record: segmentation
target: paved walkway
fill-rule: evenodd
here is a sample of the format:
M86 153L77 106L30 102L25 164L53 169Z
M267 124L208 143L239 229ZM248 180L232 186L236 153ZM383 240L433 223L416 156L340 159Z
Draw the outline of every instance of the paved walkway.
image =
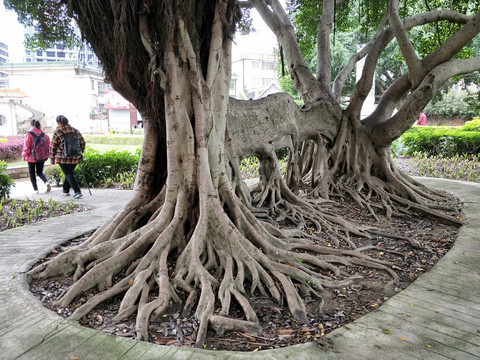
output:
M84 197L77 201L93 207L91 211L62 217L0 233L0 360L26 359L65 360L77 359L81 360L214 359L436 359L480 359L480 232L480 184L430 179L421 179L428 185L451 192L466 202L467 223L461 230L453 249L439 261L435 267L419 278L406 289L386 302L377 310L361 318L349 325L349 329L341 328L329 334L323 346L312 343L276 350L269 350L252 353L241 353L222 351L211 351L161 346L117 337L82 327L75 322L63 319L43 307L28 291L24 273L35 260L53 246L96 228L109 219L131 196L130 191L100 190L94 189L91 196L84 190ZM28 182L24 182L16 188L13 196L18 197L31 193ZM50 194L29 195L30 198L47 197L66 201L57 188Z

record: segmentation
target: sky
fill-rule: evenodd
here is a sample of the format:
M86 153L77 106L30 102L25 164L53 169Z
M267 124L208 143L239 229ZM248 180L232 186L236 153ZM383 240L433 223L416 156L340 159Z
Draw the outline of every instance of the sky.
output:
M265 53L269 54L273 52L273 48L278 47L276 39L272 32L263 21L257 11L252 10L253 26L257 31L246 36L243 36L237 33L235 36L232 52L234 58L245 52L258 53ZM9 46L9 58L10 62L23 62L24 51L23 42L24 38L22 25L18 23L16 14L12 11L7 11L4 6L3 1L0 1L0 41Z
M15 12L6 10L2 1L0 4L0 41L8 45L9 49L9 58L10 62L22 62L24 54L23 39L24 41L23 29L22 25L18 23L17 16Z

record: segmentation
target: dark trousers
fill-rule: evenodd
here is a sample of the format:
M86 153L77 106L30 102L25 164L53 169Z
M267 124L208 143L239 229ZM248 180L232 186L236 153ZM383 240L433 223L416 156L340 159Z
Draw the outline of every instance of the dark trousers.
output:
M60 164L60 167L65 176L65 179L63 183L63 192L65 193L69 193L71 187L72 189L73 187L74 193L80 193L81 191L74 174L74 169L75 171L76 164Z
M43 172L44 165L44 161L41 161L37 162L28 162L29 174L30 180L33 186L33 188L36 192L38 190L36 178L36 176L39 176L41 180L45 183L47 183L47 179Z

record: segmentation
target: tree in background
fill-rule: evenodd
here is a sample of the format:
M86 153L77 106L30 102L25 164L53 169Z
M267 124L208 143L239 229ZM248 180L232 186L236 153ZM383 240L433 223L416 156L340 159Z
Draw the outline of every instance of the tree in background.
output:
M140 111L144 121L145 135L133 199L110 221L96 231L86 242L29 271L33 278L73 275L72 284L56 303L65 307L93 288L100 290L77 308L70 318L79 320L99 304L120 295L122 300L115 320L135 316L137 339L147 339L149 322L161 316L174 303L193 315L198 324L196 346L203 346L209 326L221 333L230 330L262 332L250 296L263 296L286 304L297 321L308 320L304 297L313 297L320 301L332 289L354 283L366 284L360 275L346 272L343 268L374 268L385 272L395 282L399 276L385 263L368 255L352 243L349 236L367 236L376 230L342 217L339 211L346 194L370 211L372 217L398 215L415 210L457 223L455 209L447 199L397 170L390 157L390 143L413 125L422 109L449 78L479 70L479 57L455 58L480 31L479 5L451 9L436 1L433 8L417 14L418 7L399 7L399 1L360 1L361 16L354 17L350 9L357 2L316 1L310 15L315 23L316 77L305 60L288 15L277 0L167 1L140 0L86 1L7 0L5 5L16 10L22 20L33 16L51 39L56 37L57 18L73 17L103 64L108 82ZM241 101L228 98L231 70L231 43L240 6L256 8L276 35L284 51L290 79L306 105L301 110L287 94L277 94L255 101ZM395 38L409 71L391 82L371 115L360 120L360 110L372 84L378 59ZM362 50L352 55L337 76L332 79L331 33L338 24L366 28ZM429 54L419 55L409 37L411 29L441 22L454 23L446 39L428 48ZM259 183L248 189L239 172L239 160L255 154L260 162ZM354 71L356 61L367 57L360 81L355 85L345 110L338 104L348 77ZM344 242L352 246L348 251L320 244L312 234L325 234L334 242ZM281 176L275 149L289 148L287 175ZM299 11L307 1L291 1L292 11ZM238 304L243 314L232 312L232 303ZM412 246L420 245L410 238Z

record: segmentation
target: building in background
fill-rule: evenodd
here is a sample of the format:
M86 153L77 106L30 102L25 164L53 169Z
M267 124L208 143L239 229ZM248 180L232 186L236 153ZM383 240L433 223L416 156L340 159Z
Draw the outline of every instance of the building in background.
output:
M18 89L27 96L17 101L16 121L19 134L23 132L23 123L28 123L28 119L35 117L39 119L48 132L56 126L55 120L57 115L62 114L68 118L73 126L86 133L97 133L107 131L106 118L92 116L104 112L104 91L109 87L105 84L103 71L95 67L81 66L74 61L70 62L57 62L13 63L0 64L0 72L7 73L11 88ZM1 114L9 118L12 114Z
M39 49L34 51L26 49L25 52L25 62L43 62L66 61L77 61L78 65L101 68L100 62L90 46L90 45L84 42L81 47L68 47L62 42L60 41L55 43L55 45L50 48L43 50ZM24 27L24 32L25 36L30 37L34 35L39 30L37 26ZM81 38L81 33L76 23L74 26L78 38Z
M23 100L28 96L19 89L0 89L0 136L14 136L18 134L18 130L16 118L17 112L21 107L16 105L23 104Z
M232 60L232 77L230 89L230 96L240 99L257 99L266 89L270 88L272 84L278 89L280 88L278 78L277 70L278 58L276 54L246 53L241 53Z
M0 63L7 63L9 59L8 46L8 45L0 41ZM5 73L0 71L0 88L8 88L9 86L8 79L8 75Z
M107 112L108 124L108 132L113 133L121 131L130 131L132 134L134 129L143 129L143 122L141 116L135 107L115 91L105 92L105 108Z

